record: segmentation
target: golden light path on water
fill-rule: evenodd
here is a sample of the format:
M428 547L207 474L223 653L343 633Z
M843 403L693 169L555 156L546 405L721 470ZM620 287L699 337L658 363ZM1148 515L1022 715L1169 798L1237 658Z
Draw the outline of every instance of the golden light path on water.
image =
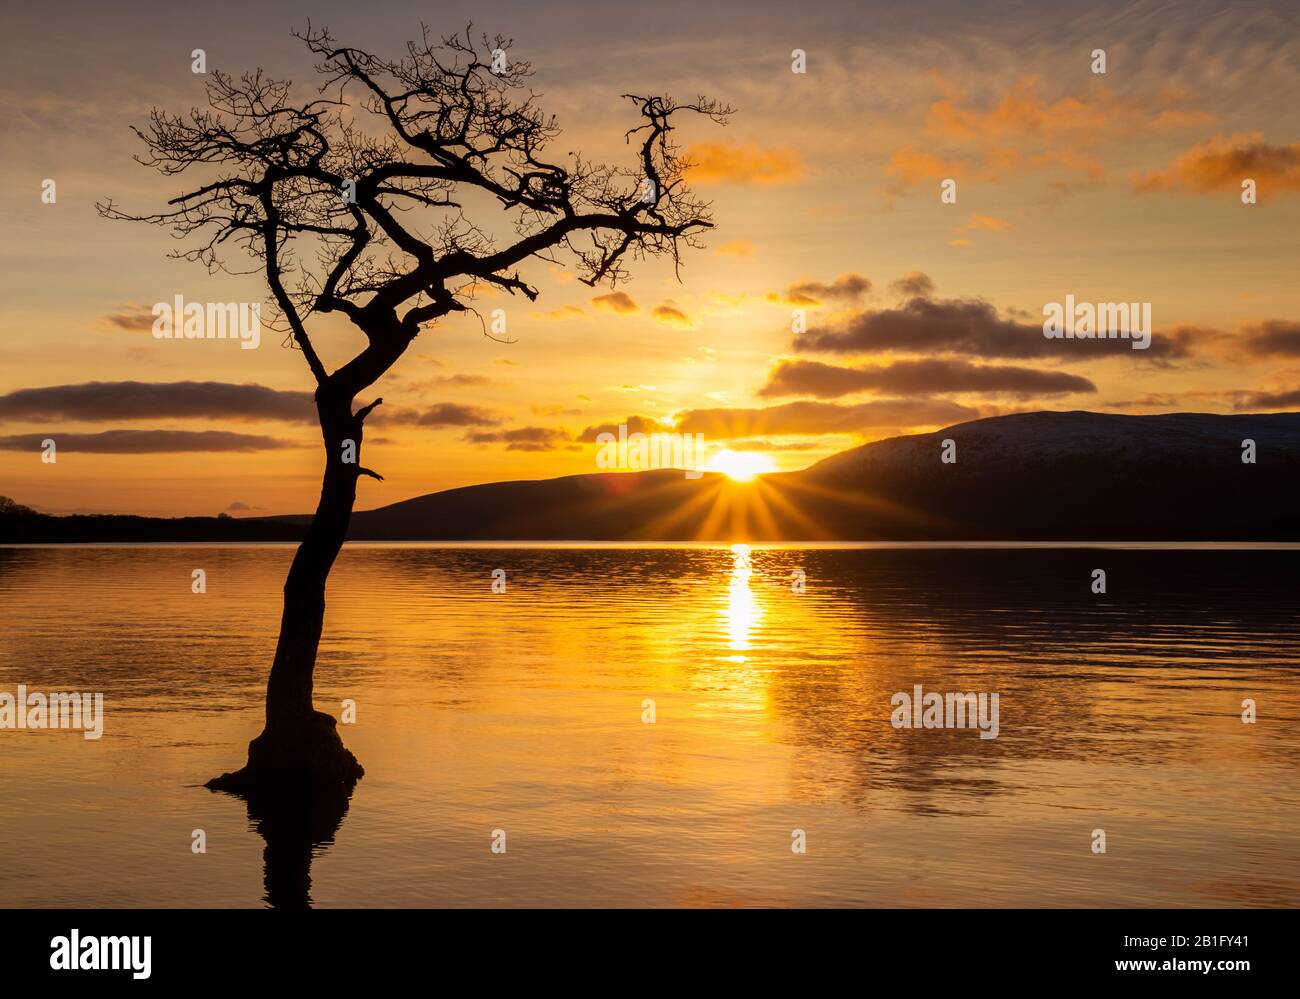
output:
M763 614L763 609L751 585L753 572L750 546L746 544L731 545L733 564L728 583L728 594L724 614L731 650L742 653L750 650L752 636ZM745 662L745 655L730 656L732 661Z

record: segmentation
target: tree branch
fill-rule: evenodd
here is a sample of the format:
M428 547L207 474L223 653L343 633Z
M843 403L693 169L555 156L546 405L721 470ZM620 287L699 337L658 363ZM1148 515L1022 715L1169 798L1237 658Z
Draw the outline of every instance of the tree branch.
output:
M584 283L615 285L627 278L627 261L666 255L680 268L682 248L699 246L698 236L713 226L709 205L693 196L684 180L688 165L673 141L679 115L686 113L724 124L732 109L705 98L683 105L666 96L627 95L642 121L624 134L636 157L624 168L596 163L570 152L562 162L548 162L546 148L560 133L557 121L543 113L527 84L532 68L520 59L494 68L491 53L512 44L501 36L476 42L470 30L434 41L427 29L396 58L385 58L342 44L310 25L297 35L317 58L322 83L314 99L295 103L291 84L252 72L237 77L214 71L207 82L208 106L180 116L155 109L137 133L146 148L139 161L166 176L205 173L160 212L132 216L110 200L96 206L103 217L163 225L189 246L176 254L220 270L231 248L257 259L290 343L301 349L318 387L334 402L350 401L384 375L426 324L454 313L471 312L472 289L478 281L535 301L539 291L519 269L534 259L557 263L570 254ZM367 340L358 353L332 373L327 371L308 333L307 321L317 313L340 312ZM501 218L466 218L464 190L489 193ZM500 242L495 233L514 231L513 239ZM380 128L356 120L368 114Z

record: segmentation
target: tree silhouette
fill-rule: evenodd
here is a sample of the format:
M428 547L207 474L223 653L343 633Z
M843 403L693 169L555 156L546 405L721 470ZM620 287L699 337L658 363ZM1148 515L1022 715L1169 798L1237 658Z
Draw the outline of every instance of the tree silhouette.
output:
M560 131L527 87L531 64L509 61L510 42L500 36L475 43L471 30L433 42L427 29L394 60L338 44L328 30L293 32L313 53L323 80L313 100L295 104L290 83L252 72L237 77L214 71L207 86L208 107L177 116L154 108L146 126L134 129L149 151L136 159L166 176L208 172L157 214L131 215L110 201L97 206L101 216L163 225L186 243L172 254L220 270L231 246L259 260L273 301L269 324L303 355L312 376L326 459L319 504L286 576L280 633L268 682L265 731L250 743L247 766L208 785L243 792L270 787L352 786L363 771L337 734L333 717L313 710L313 674L323 622L327 576L345 540L359 476L383 477L360 463L364 423L381 398L354 409L357 397L390 369L425 327L452 313L473 313L474 292L487 286L534 301L538 292L517 271L531 257L574 266L585 284L616 286L632 260L667 255L680 267L680 253L712 225L708 204L695 199L684 180L685 162L672 138L675 116L687 111L724 124L730 109L705 98L683 105L663 96L626 95L640 121L624 135L636 162L623 168L599 164L572 153L553 161L545 152ZM319 313L342 313L366 341L351 359L331 372L314 348L308 322ZM474 216L491 210L496 228L514 229L507 245Z

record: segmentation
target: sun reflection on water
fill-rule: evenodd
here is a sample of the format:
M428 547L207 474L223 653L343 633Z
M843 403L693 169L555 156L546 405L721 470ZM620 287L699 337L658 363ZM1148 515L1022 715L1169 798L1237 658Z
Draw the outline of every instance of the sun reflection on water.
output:
M729 637L729 648L736 652L750 651L751 645L751 636L763 614L763 610L751 588L752 567L750 546L746 544L736 544L731 547L733 566L729 579L728 600L723 612ZM733 661L744 662L745 656L730 657Z

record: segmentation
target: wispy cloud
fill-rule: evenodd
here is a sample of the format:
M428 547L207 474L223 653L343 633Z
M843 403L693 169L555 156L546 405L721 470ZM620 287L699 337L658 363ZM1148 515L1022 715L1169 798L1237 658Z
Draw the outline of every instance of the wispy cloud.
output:
M684 433L702 432L711 437L726 439L804 434L854 433L880 427L914 427L956 423L975 418L980 415L977 409L942 399L883 399L851 405L808 401L793 402L766 408L723 408L691 410L678 415L674 429Z
M534 318L550 321L560 321L585 318L586 314L580 307L572 305L565 305L548 311L534 314Z
M768 300L794 306L816 307L829 303L853 303L869 293L873 282L859 274L850 272L841 275L831 282L824 282L813 280L803 280L790 285L782 292L768 293Z
M222 431L139 430L119 429L90 434L80 433L48 432L0 437L0 450L40 452L45 439L54 439L58 451L108 454L129 454L195 452L250 452L305 447L306 443L257 435L249 435Z
M747 259L754 256L757 247L749 240L732 240L720 244L714 251L717 256Z
M151 307L133 302L116 305L116 311L102 317L102 321L110 327L131 332L147 332L151 331L154 319Z
M558 428L528 426L509 430L472 432L464 438L469 442L477 444L504 443L507 451L549 451L576 448L568 431Z
M743 145L731 142L694 144L687 149L683 157L692 164L686 171L686 179L691 183L702 185L715 184L751 185L765 186L793 184L802 179L806 169L800 156L795 150L786 148L764 149L753 143Z
M647 434L669 432L672 427L653 418L634 414L628 416L623 423L628 434L637 433ZM599 434L608 433L618 435L620 431L620 425L609 423L586 427L576 438L581 443L595 443Z

